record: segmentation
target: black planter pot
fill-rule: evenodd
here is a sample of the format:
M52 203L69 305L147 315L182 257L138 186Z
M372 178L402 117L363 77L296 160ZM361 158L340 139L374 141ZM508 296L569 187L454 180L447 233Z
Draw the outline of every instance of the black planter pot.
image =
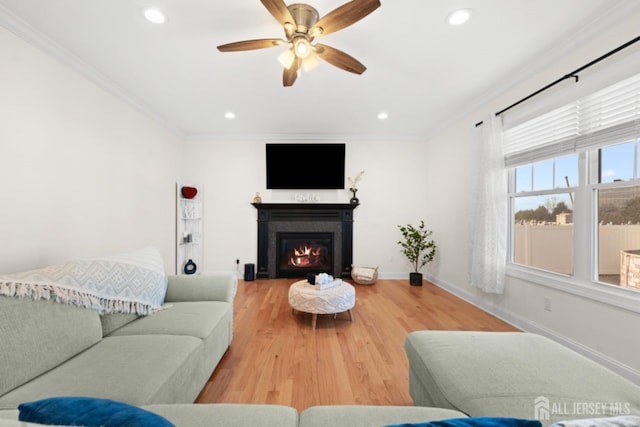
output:
M409 282L411 286L422 286L423 278L423 277L422 273L411 272L409 276Z

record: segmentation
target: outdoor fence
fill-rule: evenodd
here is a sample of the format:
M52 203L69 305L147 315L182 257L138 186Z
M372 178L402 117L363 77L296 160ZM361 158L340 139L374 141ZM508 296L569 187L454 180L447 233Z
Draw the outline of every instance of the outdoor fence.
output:
M573 224L560 224L515 224L514 257L516 263L569 275L573 273ZM640 224L632 225L600 225L598 238L599 274L620 276L622 263L621 254L624 251L640 250Z

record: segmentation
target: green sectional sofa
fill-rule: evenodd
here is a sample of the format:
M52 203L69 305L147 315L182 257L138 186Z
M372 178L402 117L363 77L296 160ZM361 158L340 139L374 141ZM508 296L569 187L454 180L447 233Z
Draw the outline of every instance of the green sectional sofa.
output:
M44 299L14 296L0 296L0 427L27 425L18 421L18 404L62 396L94 397L127 403L162 416L177 426L201 427L214 426L317 427L321 426L346 427L380 426L472 417L507 417L532 419L541 414L544 425L560 419L579 418L551 413L550 403L621 403L617 410L640 416L640 388L597 364L550 340L532 334L518 333L419 331L408 333L405 344L409 365L410 392L416 406L325 405L307 408L300 412L290 406L261 404L197 404L193 403L232 342L233 334L233 307L237 286L236 275L221 273L187 276L168 276L162 309L145 316L118 314L99 315L96 310ZM546 399L547 412L534 413L540 397ZM616 415L613 410L604 415Z
M408 334L405 340L405 349L409 363L409 388L415 405L446 408L459 411L472 417L495 416L541 420L545 424L570 419L610 417L620 415L640 415L640 387L591 360L548 338L536 334L519 332L433 331L416 331Z
M233 325L233 304L237 283L236 278L229 274L192 276L169 276L164 309L147 316L113 314L101 316L93 310L46 300L0 296L0 410L15 409L21 402L37 400L53 396L82 396L106 398L135 405L178 403L193 403L232 341Z
M255 426L266 427L366 427L413 423L421 423L456 418L467 418L464 414L456 411L436 408L391 406L342 405L334 406L329 405L311 407L299 413L293 408L288 406L260 404L169 404L167 405L152 405L142 407L163 417L178 427L251 427ZM17 410L10 413L0 413L0 427L21 427L41 425L17 422Z

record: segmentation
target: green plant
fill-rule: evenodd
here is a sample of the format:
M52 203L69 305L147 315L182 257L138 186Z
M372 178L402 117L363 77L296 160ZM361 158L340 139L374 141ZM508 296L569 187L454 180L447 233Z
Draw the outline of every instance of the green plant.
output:
M412 264L416 273L429 262L433 260L437 247L434 241L428 238L433 232L425 228L423 219L417 228L410 224L403 226L398 226L404 239L397 242L402 248L402 252Z

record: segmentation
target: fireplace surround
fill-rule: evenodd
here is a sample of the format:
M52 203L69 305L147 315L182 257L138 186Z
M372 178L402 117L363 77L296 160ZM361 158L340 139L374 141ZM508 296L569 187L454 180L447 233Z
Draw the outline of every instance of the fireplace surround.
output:
M278 257L282 238L287 236L301 239L318 237L325 243L330 240L332 247L327 248L332 257L329 267L317 272L325 272L337 277L348 278L350 275L353 256L353 210L359 205L355 204L273 203L252 203L258 212L257 224L258 228L258 246L256 279L267 279L283 277L306 277L307 272L315 272L305 268L293 269L282 269Z

